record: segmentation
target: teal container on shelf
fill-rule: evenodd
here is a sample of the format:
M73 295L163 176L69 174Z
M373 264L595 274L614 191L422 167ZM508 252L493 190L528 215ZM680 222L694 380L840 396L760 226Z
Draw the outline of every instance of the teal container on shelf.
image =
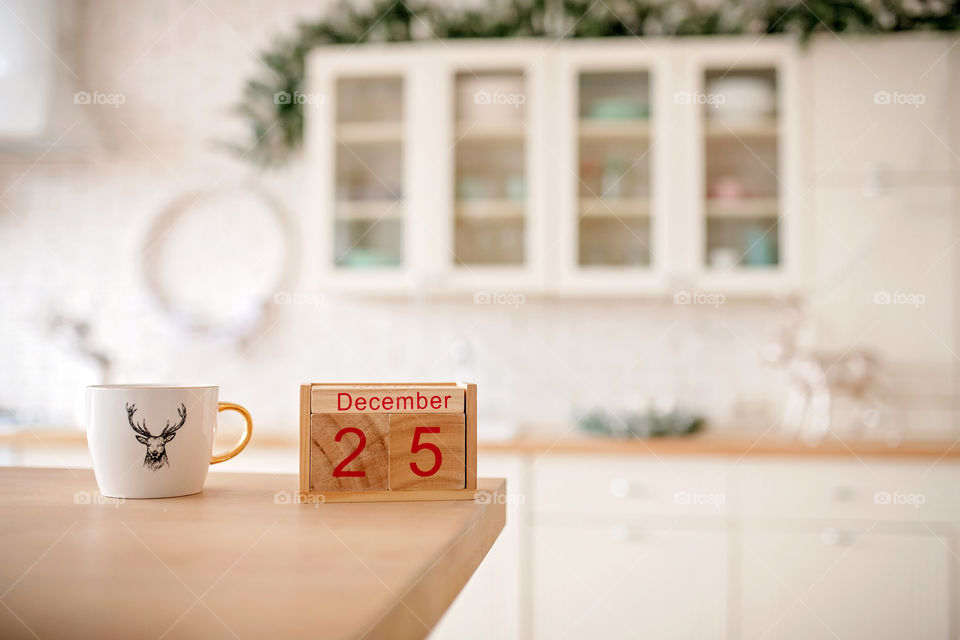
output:
M744 256L744 263L749 266L776 266L778 263L777 230L757 225L749 228L746 232L746 250Z
M610 120L645 119L649 117L650 112L649 105L634 100L617 98L609 98L607 99L599 99L593 102L589 111L589 117L597 119Z

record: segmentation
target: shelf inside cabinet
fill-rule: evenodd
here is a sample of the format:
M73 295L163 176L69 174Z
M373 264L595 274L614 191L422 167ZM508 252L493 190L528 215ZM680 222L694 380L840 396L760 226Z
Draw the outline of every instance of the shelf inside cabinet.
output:
M339 220L366 220L397 219L402 216L402 200L396 199L372 199L368 200L340 200L335 203L335 218Z
M749 122L726 121L718 118L716 119L708 117L705 122L705 137L710 138L777 138L779 128L778 121L775 117L760 119Z
M621 140L626 139L648 139L651 133L650 121L646 119L614 119L584 118L579 121L579 134L580 138Z
M343 144L364 144L397 143L403 140L403 126L401 122L383 121L373 121L369 122L348 122L337 124L337 141Z
M778 214L779 203L776 197L748 197L746 198L713 198L707 200L706 213L709 218L749 218L753 219L776 218Z
M616 217L627 218L644 218L650 216L650 204L648 198L581 198L579 208L580 216L586 218Z
M524 214L524 202L510 199L461 199L456 201L456 217L481 220L488 219L500 219L523 218Z
M455 141L470 140L522 140L525 132L524 124L520 121L513 122L507 121L505 122L476 122L458 125L455 132Z

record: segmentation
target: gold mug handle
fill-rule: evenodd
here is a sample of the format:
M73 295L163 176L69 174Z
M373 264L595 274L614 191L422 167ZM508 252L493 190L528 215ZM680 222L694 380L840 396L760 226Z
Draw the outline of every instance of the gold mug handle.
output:
M213 454L211 458L211 464L216 464L230 459L236 456L246 447L250 440L252 433L253 424L251 414L242 406L237 404L225 402L218 402L218 412L233 410L241 414L244 418L246 422L245 430L240 440L234 448L228 452L223 454Z

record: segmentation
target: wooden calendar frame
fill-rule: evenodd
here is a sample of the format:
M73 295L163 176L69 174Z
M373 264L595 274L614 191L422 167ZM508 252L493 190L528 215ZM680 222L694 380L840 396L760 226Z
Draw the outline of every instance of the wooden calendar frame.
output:
M300 502L332 503L341 502L416 501L445 500L473 500L477 494L477 469L476 465L477 447L476 401L477 397L476 385L471 383L311 383L300 386L300 469L298 498ZM464 438L464 464L465 488L440 488L343 491L311 491L311 416L325 413L313 410L313 390L339 390L344 389L367 390L379 388L390 388L416 390L458 389L463 392ZM439 415L457 415L447 413ZM388 415L404 415L400 413Z

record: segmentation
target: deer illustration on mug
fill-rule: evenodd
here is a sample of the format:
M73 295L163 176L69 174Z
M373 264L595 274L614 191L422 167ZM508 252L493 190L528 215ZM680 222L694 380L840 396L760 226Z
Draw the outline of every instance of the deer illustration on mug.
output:
M138 423L134 421L134 415L137 410L135 405L126 404L126 409L130 426L136 434L135 438L147 448L143 464L144 467L155 471L170 465L165 447L175 436L178 430L184 425L187 414L185 406L182 402L181 407L177 409L179 420L177 424L171 425L169 420L160 435L154 437L147 427L145 419Z

